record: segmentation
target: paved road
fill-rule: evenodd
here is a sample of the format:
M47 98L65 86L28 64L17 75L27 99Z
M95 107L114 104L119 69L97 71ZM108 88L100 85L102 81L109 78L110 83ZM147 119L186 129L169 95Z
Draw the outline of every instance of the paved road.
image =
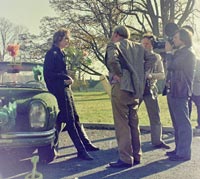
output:
M169 161L165 155L166 150L162 149L154 149L149 141L150 139L150 135L148 131L142 131L142 136L141 134L143 155L142 164L126 169L118 169L108 168L108 163L116 160L118 156L117 151L117 146L114 134L114 130L105 130L87 129L87 132L94 144L100 147L101 151L91 152L91 154L96 159L93 161L83 161L76 158L76 151L71 142L66 132L61 134L61 145L59 151L61 156L48 165L38 165L37 170L43 174L43 179L114 179L200 179L200 137L198 136L194 137L192 147L192 160L185 162L177 162ZM8 155L0 155L0 176L2 175L3 179L23 179L32 169L32 165L29 158L24 157L23 159L19 159L16 155L10 154ZM165 133L163 138L173 149L174 145L173 133Z

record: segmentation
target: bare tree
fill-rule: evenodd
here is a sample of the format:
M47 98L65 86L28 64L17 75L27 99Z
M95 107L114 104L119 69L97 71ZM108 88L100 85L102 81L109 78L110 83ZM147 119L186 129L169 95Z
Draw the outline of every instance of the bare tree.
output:
M129 16L129 19L131 19L136 23L130 23L130 21L131 20L127 21L127 26L128 26L132 29L138 34L145 33L143 32L151 31L154 35L159 36L164 36L165 28L166 24L171 23L175 23L180 27L182 26L185 21L191 18L192 18L192 14L194 14L195 9L194 11L195 0L116 0L117 7L121 7L119 9L121 13L124 13Z
M131 29L132 33L138 36L150 30L157 36L163 36L164 27L169 22L175 22L180 26L188 19L193 12L195 0L49 0L51 6L58 14L58 18L48 17L43 18L41 27L43 35L41 36L48 36L59 27L65 26L71 30L73 36L72 43L77 49L88 51L91 62L91 65L80 61L81 65L83 71L92 75L100 75L101 72L98 72L92 65L97 61L104 65L104 59L105 47L113 32L113 28L117 25L121 24L125 25Z
M0 61L8 60L7 59L11 57L6 55L8 54L6 49L8 44L18 43L19 42L18 35L27 31L26 27L20 26L15 25L8 20L4 18L0 18L0 42L1 46L0 53Z
M45 39L43 42L43 38L39 35L35 35L28 33L21 33L23 34L19 34L19 38L20 50L19 58L23 61L41 62L42 63L44 59L44 56L47 50L49 49L50 43L49 41Z

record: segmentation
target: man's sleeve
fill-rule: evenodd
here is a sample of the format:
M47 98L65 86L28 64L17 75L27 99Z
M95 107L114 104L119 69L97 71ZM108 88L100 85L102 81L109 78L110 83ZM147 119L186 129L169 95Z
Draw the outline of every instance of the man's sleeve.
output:
M119 53L114 43L110 42L107 46L106 52L105 63L110 72L114 74L113 75L121 76L122 75L122 71L119 58L117 57L119 57Z
M145 72L146 72L153 68L155 63L157 59L156 55L155 54L144 49L144 68Z
M71 79L64 73L59 73L55 71L55 62L56 64L55 54L53 54L49 52L48 52L45 57L44 66L44 76L46 76L46 78L53 79L53 80L60 79L66 80Z
M161 80L165 78L165 74L162 60L160 55L158 54L156 54L157 60L156 64L155 71L152 72L154 73L151 73L153 79Z

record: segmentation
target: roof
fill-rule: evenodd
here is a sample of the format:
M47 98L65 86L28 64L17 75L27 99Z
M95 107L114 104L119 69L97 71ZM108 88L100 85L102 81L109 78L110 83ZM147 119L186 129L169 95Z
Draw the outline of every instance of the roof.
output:
M0 62L0 72L4 72L8 71L11 72L16 73L20 71L30 71L34 68L33 67L39 66L43 66L43 64L41 63L25 62L15 62L17 63L9 62Z

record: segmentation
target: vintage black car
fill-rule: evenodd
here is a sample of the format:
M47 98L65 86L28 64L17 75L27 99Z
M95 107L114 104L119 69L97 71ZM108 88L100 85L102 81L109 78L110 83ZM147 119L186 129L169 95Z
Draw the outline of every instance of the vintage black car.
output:
M25 148L38 149L38 154L41 161L45 161L49 162L53 160L54 156L54 152L52 147L55 136L55 123L58 111L56 99L52 94L50 94L46 88L42 78L42 64L24 62L16 64L9 62L0 62L0 149L7 149Z

